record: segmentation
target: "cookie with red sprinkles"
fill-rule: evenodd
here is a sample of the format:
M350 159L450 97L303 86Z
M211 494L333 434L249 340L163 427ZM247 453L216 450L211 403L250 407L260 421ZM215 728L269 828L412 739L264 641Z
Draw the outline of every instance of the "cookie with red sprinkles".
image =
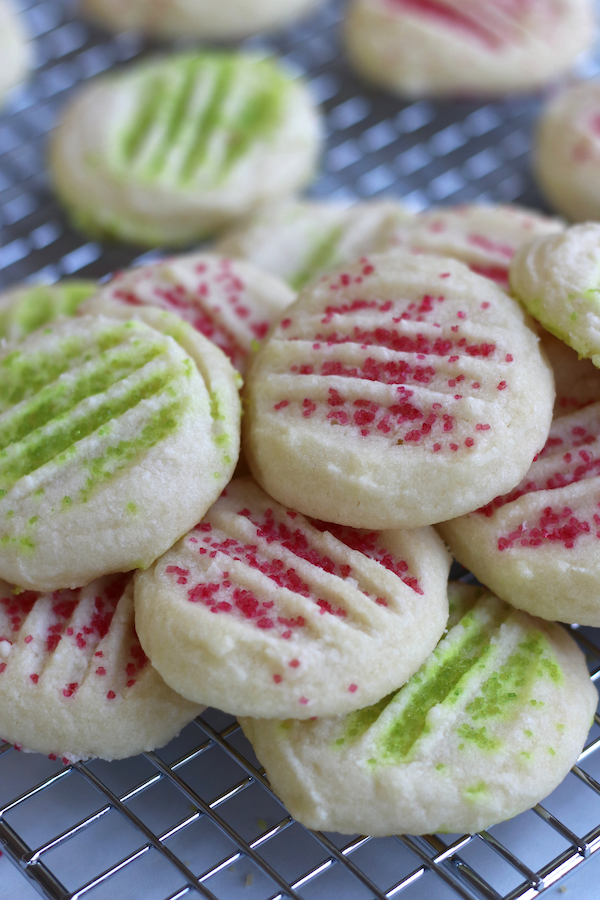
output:
M547 443L519 485L470 514L443 524L438 529L458 560L470 569L479 579L512 605L546 619L600 627L600 401L554 420Z
M109 282L98 289L94 299L118 302L130 307L153 306L175 313L220 347L239 371L244 372L249 353L266 335L272 323L295 298L295 292L278 278L248 262L205 253L196 253L174 257L158 262L120 272Z
M255 479L275 499L307 515L359 528L409 528L439 522L475 509L518 484L548 436L554 398L553 374L519 305L491 281L453 260L394 252L370 257L327 275L304 290L282 318L257 355L248 374L243 436L245 454Z
M91 757L118 759L163 746L203 709L183 698L166 685L141 648L134 626L132 575L105 576L83 588L44 594L20 590L0 581L0 736L23 749L36 751L69 761Z
M185 697L238 715L309 718L318 715L334 715L376 701L409 678L436 644L446 624L449 556L433 528L376 532L348 528L311 520L274 502L250 479L239 479L231 483L200 523L149 569L135 576L136 625L142 646L166 682Z
M505 290L509 290L509 265L518 247L538 236L562 231L565 227L561 221L514 204L498 205L473 204L452 206L429 210L400 220L384 242L380 243L379 250L399 249L454 258L466 263L471 270L494 280Z

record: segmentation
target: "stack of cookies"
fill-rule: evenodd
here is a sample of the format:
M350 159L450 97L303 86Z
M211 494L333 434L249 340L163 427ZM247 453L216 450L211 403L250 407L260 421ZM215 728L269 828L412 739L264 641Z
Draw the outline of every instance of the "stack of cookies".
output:
M461 208L412 216L394 204L358 206L350 211L288 201L262 211L223 242L247 260L200 252L124 272L100 287L67 284L46 290L37 317L28 289L0 298L2 448L0 457L0 730L4 739L70 760L95 755L114 759L163 744L207 704L238 716L280 798L310 828L375 833L478 830L527 809L556 787L579 756L598 701L582 654L572 638L550 619L600 624L593 548L600 532L587 480L598 476L594 449L600 430L595 400L600 396L591 313L581 284L574 305L578 327L560 327L550 286L546 318L539 313L546 249L579 239L559 223L513 207ZM451 559L444 541L487 587L447 583ZM559 339L572 332L590 351L587 365ZM509 292L509 281L524 303L556 336L544 334ZM239 427L241 371L245 377L243 429Z

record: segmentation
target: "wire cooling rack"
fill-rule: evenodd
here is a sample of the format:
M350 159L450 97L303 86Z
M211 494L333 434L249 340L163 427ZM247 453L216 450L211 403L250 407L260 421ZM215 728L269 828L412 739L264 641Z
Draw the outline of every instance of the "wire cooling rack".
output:
M532 900L542 893L570 890L561 879L575 868L591 872L589 859L600 847L600 721L598 715L579 763L555 792L533 810L476 836L348 837L310 833L292 819L271 792L258 763L234 719L210 710L161 751L110 764L98 760L66 766L0 742L0 900L22 900L39 895L59 900L175 900L200 896L222 900L355 900L400 897L404 900ZM306 76L325 111L328 139L321 175L312 190L312 195L347 200L387 195L402 197L416 210L438 203L480 200L513 201L544 209L527 169L531 127L539 107L540 97L512 98L493 103L405 103L363 85L343 61L338 33L344 5L333 0L303 22L273 37L255 39L248 44L275 51ZM0 287L24 280L54 281L64 276L99 277L142 258L136 248L92 242L70 228L54 201L44 173L44 142L70 92L82 81L150 50L135 36L110 37L81 20L66 0L21 0L22 16L35 42L36 68L29 84L13 94L0 116ZM589 658L593 679L600 680L600 631L573 629ZM580 62L578 75L593 76L600 70L600 54L590 54ZM592 888L585 896L596 899L600 892Z

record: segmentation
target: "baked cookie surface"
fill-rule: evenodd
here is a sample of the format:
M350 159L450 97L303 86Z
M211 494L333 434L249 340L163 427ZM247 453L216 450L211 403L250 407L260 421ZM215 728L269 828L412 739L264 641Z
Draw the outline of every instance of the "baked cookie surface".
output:
M143 647L164 679L184 696L235 714L305 718L355 709L366 702L374 702L413 674L441 636L447 617L447 577L451 559L433 529L367 532L312 521L274 502L250 479L234 480L198 525L152 566L135 577L136 624Z
M0 106L3 102L5 94L16 85L25 77L30 66L30 53L27 41L13 7L11 0L0 0L0 58L2 62L0 73Z
M491 281L473 273L456 261L396 252L372 256L326 276L306 288L282 318L256 356L247 378L243 446L252 474L269 494L291 508L321 519L363 528L417 527L451 518L450 509L469 511L482 505L477 497L493 498L495 483L516 485L547 438L554 398L553 376L519 305Z
M449 630L419 671L405 685L376 704L347 715L309 721L242 718L240 722L268 776L271 785L294 817L312 829L379 836L400 833L475 832L520 813L539 802L560 783L581 752L598 700L582 654L572 638L561 627L517 612L484 590L460 585L451 592Z
M238 454L240 409L235 372L222 352L179 318L150 307L142 313L154 326L128 318L126 308L124 319L90 316L61 320L0 351L0 572L2 577L22 587L43 590L78 587L103 574L148 565L177 540L205 512L231 477Z
M362 75L393 92L410 97L437 96L487 96L534 89L548 83L568 69L581 51L593 43L595 32L593 6L589 0L526 0L514 4L494 0L484 3L474 0L353 0L348 12L345 27L345 42L351 60Z
M50 285L20 285L0 294L0 337L10 341L19 341L36 329L53 321L59 316L72 316L84 301L97 290L96 282L89 280L66 280Z
M538 123L533 152L534 172L543 192L553 207L573 221L597 220L600 216L600 83L594 79L566 87L550 100L543 110Z
M155 263L119 272L110 282L98 288L93 299L85 308L91 311L105 309L104 303L120 303L132 309L147 305L170 311L181 317L220 348L239 371L244 372L250 352L266 335L272 323L295 298L294 292L280 280L250 263L207 253L198 253L174 257Z
M586 625L600 626L600 452L600 401L554 420L547 443L520 484L512 491L470 514L438 526L438 530L458 560L465 565L483 582L510 604L547 619Z
M75 95L53 135L50 150L50 169L55 188L77 227L94 234L149 245L182 245L208 236L253 210L259 204L287 196L305 185L313 175L320 146L321 133L319 115L303 82L289 76L278 62L243 53L209 52L166 56L135 64L122 72L98 78Z
M150 664L141 647L134 628L132 576L113 575L105 577L75 591L64 590L46 594L18 590L0 581L0 733L4 739L26 749L64 758L64 762L91 757L119 759L163 746L203 709L182 698L167 686Z
M600 223L590 222L573 226L559 234L536 238L518 250L510 265L510 283L512 292L530 314L550 332L573 348L580 356L591 359L595 366L600 366L600 307L598 274L600 267Z

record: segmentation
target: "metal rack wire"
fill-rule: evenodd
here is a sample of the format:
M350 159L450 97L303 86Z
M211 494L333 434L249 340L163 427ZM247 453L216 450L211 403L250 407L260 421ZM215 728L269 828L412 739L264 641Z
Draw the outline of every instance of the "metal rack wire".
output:
M58 900L176 900L194 896L232 900L392 898L450 900L534 900L600 849L600 720L598 716L578 765L542 806L478 835L373 838L314 834L293 821L272 792L235 720L210 710L161 751L110 764L99 761L66 765L0 743L0 847L17 868L14 872L0 858L0 900L22 900L29 892ZM322 172L311 193L347 200L389 194L404 197L416 210L437 203L483 199L519 202L543 209L527 168L530 134L540 97L509 98L495 103L405 103L363 85L342 60L338 33L344 0L332 0L303 22L276 35L247 42L277 52L306 76L325 111L328 137ZM98 278L142 258L136 248L91 242L68 226L47 185L43 159L45 138L69 94L81 81L152 50L131 34L113 38L83 22L66 0L21 0L22 14L35 42L36 68L30 83L15 93L0 115L0 287L25 279L52 281L67 275ZM600 631L573 629L588 656L594 681L600 679ZM595 75L600 70L600 53L581 60L579 75Z

